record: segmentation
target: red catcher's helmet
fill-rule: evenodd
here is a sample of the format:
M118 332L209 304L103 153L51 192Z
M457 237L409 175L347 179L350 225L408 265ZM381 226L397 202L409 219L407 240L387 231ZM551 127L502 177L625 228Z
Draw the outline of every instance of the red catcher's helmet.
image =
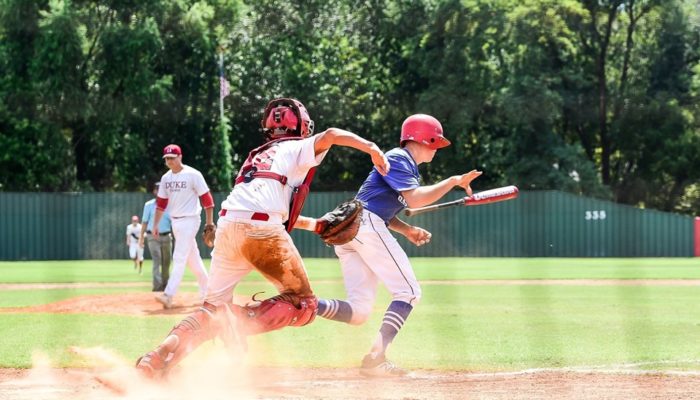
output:
M429 115L423 114L414 114L405 119L402 125L401 134L401 140L400 144L402 148L407 141L414 141L425 145L432 149L439 149L450 145L451 142L443 136L443 130L440 122L435 118Z
M294 136L307 137L313 135L314 125L304 105L296 99L288 98L278 98L269 102L264 111L261 123L267 141L287 137Z

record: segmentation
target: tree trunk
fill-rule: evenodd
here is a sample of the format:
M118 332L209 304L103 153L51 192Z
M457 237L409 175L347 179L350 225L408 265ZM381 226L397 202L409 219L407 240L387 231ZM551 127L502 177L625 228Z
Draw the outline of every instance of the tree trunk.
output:
M599 108L598 119L600 135L601 155L601 175L603 183L607 186L610 182L610 140L608 136L607 113L607 90L606 83L605 60L605 54L600 54L598 61L598 80L599 102Z
M601 154L601 177L604 184L609 185L611 181L610 176L610 161L612 150L612 144L609 135L607 119L607 76L606 71L607 51L609 46L613 23L617 14L618 8L620 2L613 2L608 10L608 13L604 35L601 38L598 33L595 16L593 19L592 26L594 32L594 36L598 39L599 49L596 63L597 68L599 105L598 120L600 136Z

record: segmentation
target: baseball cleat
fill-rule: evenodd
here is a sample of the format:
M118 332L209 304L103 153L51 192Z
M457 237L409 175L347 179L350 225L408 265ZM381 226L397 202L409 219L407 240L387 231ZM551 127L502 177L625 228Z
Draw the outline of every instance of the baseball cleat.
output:
M136 365L137 371L144 377L150 379L157 379L163 377L167 371L166 368L166 364L162 357L156 351L151 351L137 360Z
M360 370L360 374L366 377L399 377L407 375L407 371L397 366L393 363L386 359L384 355L381 355L374 358L369 354L363 358Z
M162 304L164 309L168 309L172 308L172 297L164 293L155 296L155 299Z

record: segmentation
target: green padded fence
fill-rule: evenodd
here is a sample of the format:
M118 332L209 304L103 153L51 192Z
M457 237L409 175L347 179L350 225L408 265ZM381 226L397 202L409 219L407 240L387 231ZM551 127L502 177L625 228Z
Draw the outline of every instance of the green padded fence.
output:
M517 200L481 206L452 208L405 219L409 223L424 227L434 234L430 245L418 248L399 238L409 256L436 257L474 256L489 257L693 257L693 217L642 209L555 191L536 192L522 192ZM124 232L132 214L141 215L143 203L151 197L143 193L0 193L0 260L128 259L128 251L124 243ZM304 210L305 215L318 216L331 209L338 203L353 196L351 192L311 193ZM325 246L311 233L294 231L292 235L302 255L310 257L334 257L333 249ZM218 210L226 194L216 193L215 198ZM211 251L200 243L200 249L204 257L209 257ZM460 194L455 190L445 200L457 199Z

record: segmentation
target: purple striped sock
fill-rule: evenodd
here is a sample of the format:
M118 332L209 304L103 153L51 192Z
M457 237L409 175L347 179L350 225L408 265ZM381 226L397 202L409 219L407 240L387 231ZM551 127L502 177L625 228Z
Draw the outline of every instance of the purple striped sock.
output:
M389 343L393 341L398 332L402 327L413 308L410 304L402 301L392 301L385 313L380 330L383 340L383 350L385 350Z
M352 317L352 309L349 303L345 301L333 299L319 299L318 306L317 315L324 318L341 322L348 323Z

